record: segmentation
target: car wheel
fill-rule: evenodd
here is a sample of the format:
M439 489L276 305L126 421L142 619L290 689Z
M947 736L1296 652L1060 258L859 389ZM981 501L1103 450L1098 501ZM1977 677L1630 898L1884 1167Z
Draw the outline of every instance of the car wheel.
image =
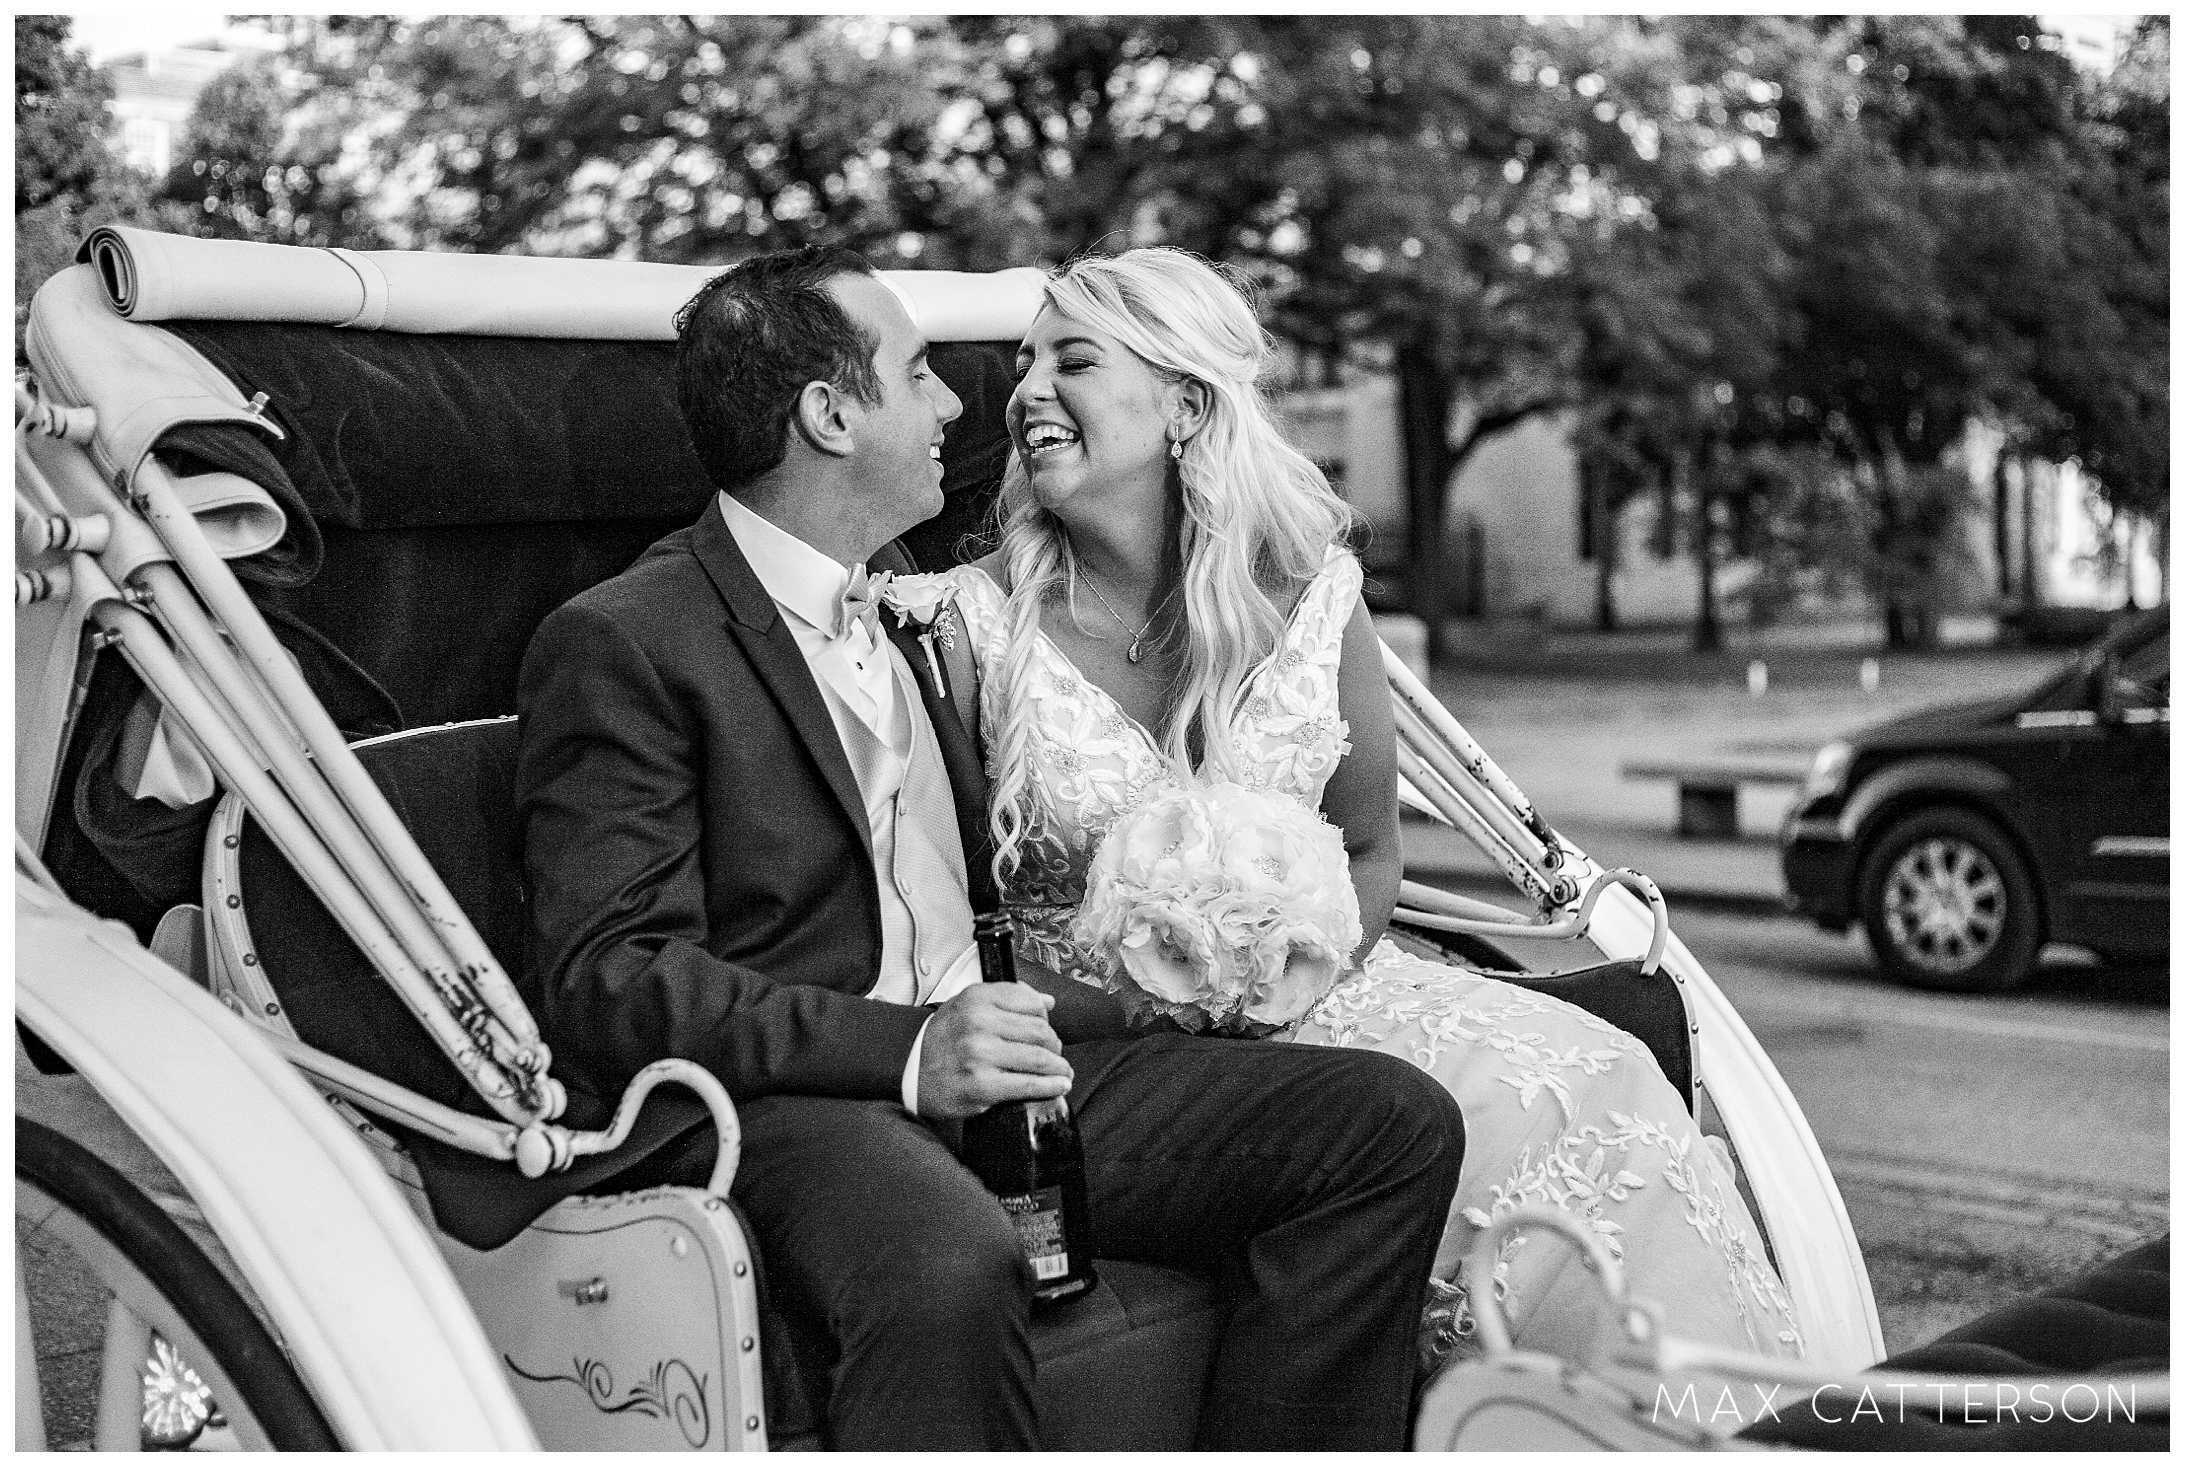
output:
M2018 985L2030 977L2039 946L2034 887L2028 870L2007 836L1994 822L1968 811L1942 807L1913 814L1885 831L1867 864L1860 900L1861 916L1871 944L1883 968L1897 978L1921 987L1955 992L1999 992Z
M341 1447L292 1365L238 1291L153 1200L76 1141L20 1117L16 1124L17 1285L16 1440L18 1451L75 1448L103 1451L216 1447L330 1452Z

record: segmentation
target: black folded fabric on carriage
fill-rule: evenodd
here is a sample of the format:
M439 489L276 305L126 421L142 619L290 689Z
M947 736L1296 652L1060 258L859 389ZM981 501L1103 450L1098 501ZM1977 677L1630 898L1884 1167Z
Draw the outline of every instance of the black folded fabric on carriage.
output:
M53 807L42 857L72 898L106 916L122 920L146 943L163 914L177 903L198 901L203 844L214 806L212 799L176 809L154 798L137 799L117 776L126 719L145 693L139 677L117 654L97 659L56 784L65 796ZM345 737L359 739L394 731L401 724L393 701L328 639L280 607L262 604L270 626Z
M713 490L690 447L673 398L673 343L408 335L265 323L176 321L164 326L195 348L247 393L267 393L267 411L289 436L273 444L252 433L245 441L265 447L254 467L276 463L320 525L356 530L659 518L687 524ZM944 444L944 489L952 499L992 491L1009 450L1000 406L1012 388L1012 343L936 343L930 355L935 370L965 403ZM221 465L250 476L251 464Z
M265 484L326 543L318 573L264 589L264 598L326 635L398 704L405 727L511 712L517 664L536 624L560 602L621 570L655 539L694 520L714 491L690 447L674 400L672 344L404 335L253 323L168 323L244 391L267 394L267 411L288 435L276 443L235 427L182 427L161 444ZM944 512L904 537L921 566L954 564L960 543L988 514L1009 450L1001 407L1012 387L1012 343L941 343L932 348L933 367L965 403L944 439Z
M251 395L262 391L284 441L230 425L182 425L162 437L157 451L178 474L225 469L264 485L289 517L281 544L234 567L347 737L513 712L519 659L539 621L564 600L622 570L656 539L694 520L713 491L689 446L673 397L671 344L398 335L259 323L175 322L166 324ZM147 936L168 906L193 899L209 803L178 810L129 796L113 774L120 725L142 688L118 658L102 658L67 758L45 856L64 885ZM936 344L932 363L966 405L943 445L945 510L905 539L921 566L949 565L989 512L1009 450L1000 407L1011 389L1013 342Z
M1912 1350L1884 1360L1878 1370L1956 1376L1971 1392L1922 1393L1881 1391L1862 1401L1857 1376L1847 1376L1841 1391L1823 1393L1741 1433L1741 1441L1821 1450L1864 1451L2165 1451L2168 1445L2169 1412L2106 1389L2105 1378L2167 1373L2169 1361L2169 1236L2165 1234L2029 1298L2015 1300ZM2035 1399L2009 1385L2015 1376L2086 1377L2088 1386ZM1939 1414L1919 1410L1922 1404L1943 1408Z
M1517 987L1549 994L1602 1018L1644 1043L1655 1058L1668 1082L1690 1109L1694 1088L1694 1060L1690 1027L1677 982L1663 969L1647 974L1640 959L1610 961L1562 973L1539 974L1519 972L1498 973L1494 976Z
M1509 952L1484 938L1393 922L1387 935L1401 950L1429 961L1452 962L1478 970L1516 987L1549 994L1604 1019L1644 1043L1688 1109L1693 1106L1695 1067L1691 1029L1679 983L1663 968L1647 974L1640 959L1613 960L1563 972L1527 972Z

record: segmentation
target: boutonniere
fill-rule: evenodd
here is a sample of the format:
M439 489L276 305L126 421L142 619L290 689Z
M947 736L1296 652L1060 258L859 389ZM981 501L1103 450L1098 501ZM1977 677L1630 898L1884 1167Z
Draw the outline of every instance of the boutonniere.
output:
M926 656L937 696L946 699L947 693L934 645L937 639L943 649L954 651L956 634L955 589L937 576L896 577L884 592L883 604L895 615L899 628L920 628L918 640Z

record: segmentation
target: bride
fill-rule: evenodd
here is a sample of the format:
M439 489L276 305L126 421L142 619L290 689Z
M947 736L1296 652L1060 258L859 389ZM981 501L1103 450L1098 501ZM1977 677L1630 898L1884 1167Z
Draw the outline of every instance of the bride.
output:
M1521 1346L1579 1352L1592 1334L1596 1293L1561 1244L1514 1239L1485 1281L1462 1267L1477 1231L1518 1204L1547 1202L1581 1218L1622 1262L1632 1295L1663 1305L1673 1334L1766 1354L1801 1354L1801 1337L1724 1158L1712 1149L1643 1044L1565 1002L1401 952L1383 937L1401 881L1393 715L1377 642L1360 596L1361 568L1342 541L1351 516L1318 470L1281 436L1257 387L1270 347L1247 300L1212 266L1179 250L1151 248L1074 262L1057 273L1019 354L1007 423L1016 449L1002 488L999 550L939 578L961 612L978 672L979 723L992 782L996 870L1027 958L1100 988L1130 990L1072 931L1090 863L1108 827L1154 794L1192 776L1288 794L1340 830L1364 933L1347 974L1276 1041L1382 1049L1433 1074L1461 1105L1467 1148L1420 1337L1424 1369L1472 1347L1471 1292L1490 1285Z

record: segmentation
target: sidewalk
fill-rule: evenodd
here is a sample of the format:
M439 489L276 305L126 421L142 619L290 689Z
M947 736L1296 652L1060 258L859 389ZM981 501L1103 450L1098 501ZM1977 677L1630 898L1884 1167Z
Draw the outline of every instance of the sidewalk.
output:
M1782 883L1774 834L1797 795L1789 786L1751 787L1740 792L1738 840L1689 840L1675 834L1676 790L1669 781L1623 781L1619 770L1626 760L1738 755L1797 768L1827 740L1918 707L2024 689L2064 659L2056 652L1959 646L1926 653L1887 653L1855 629L1770 632L1762 643L1741 632L1733 649L1704 657L1685 651L1683 633L1548 633L1516 639L1481 634L1460 638L1460 656L1433 679L1434 692L1532 801L1548 823L1605 866L1629 866L1651 876L1672 903L1755 913L1781 911ZM1461 835L1423 818L1406 817L1403 828L1407 865L1414 875L1509 896L1499 871ZM1766 655L1767 692L1751 693L1747 667L1757 651ZM1880 683L1871 693L1862 689L1861 663L1875 659Z

